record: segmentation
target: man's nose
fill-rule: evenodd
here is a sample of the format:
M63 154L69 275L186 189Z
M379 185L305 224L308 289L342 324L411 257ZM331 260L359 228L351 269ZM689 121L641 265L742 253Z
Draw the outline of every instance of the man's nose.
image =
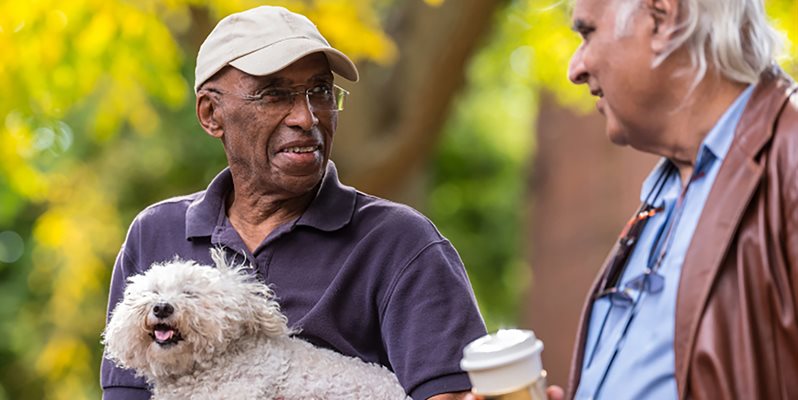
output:
M582 84L587 83L588 77L589 75L584 65L581 48L580 46L573 55L570 60L568 70L568 78L575 84Z
M306 93L299 93L294 96L290 112L285 119L286 124L290 126L296 126L307 132L317 125L319 121L313 110L312 106Z
M168 303L159 303L154 305L152 309L153 314L158 318L166 318L173 314L174 310L173 306Z

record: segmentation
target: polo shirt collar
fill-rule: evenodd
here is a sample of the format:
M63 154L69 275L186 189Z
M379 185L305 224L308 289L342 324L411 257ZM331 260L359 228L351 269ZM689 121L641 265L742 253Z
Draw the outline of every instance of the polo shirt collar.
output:
M225 202L228 193L232 190L233 186L232 175L229 168L225 168L213 179L205 191L189 205L186 211L186 240L195 237L211 236L216 226L223 221Z
M334 163L330 159L315 198L296 222L296 225L302 225L325 231L334 231L347 225L351 220L354 213L357 191L353 188L340 183ZM232 174L228 168L224 168L211 182L204 193L191 203L186 212L186 238L206 236L211 236L215 228L223 223L226 218L226 213L224 208L227 195L233 188Z
M309 226L324 231L335 231L347 225L351 220L354 214L357 192L354 188L342 184L339 179L335 164L330 160L316 196L307 209L297 221L296 225Z

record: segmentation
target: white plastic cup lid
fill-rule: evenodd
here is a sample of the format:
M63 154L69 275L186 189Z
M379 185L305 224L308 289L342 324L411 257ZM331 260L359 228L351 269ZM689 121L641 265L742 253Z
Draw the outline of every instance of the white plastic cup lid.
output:
M507 390L514 390L532 383L540 376L543 369L540 354L543 349L543 344L531 330L509 329L504 329L477 339L466 346L463 351L463 358L460 365L462 369L468 372L475 392L488 395L501 393Z

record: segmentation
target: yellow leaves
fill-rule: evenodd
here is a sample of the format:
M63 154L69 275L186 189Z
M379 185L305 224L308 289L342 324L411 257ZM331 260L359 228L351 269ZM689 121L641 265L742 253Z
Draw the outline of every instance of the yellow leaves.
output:
M442 5L445 0L423 0L429 5L435 7Z
M32 134L18 113L9 113L6 117L5 125L0 127L0 174L5 175L11 189L12 189L35 201L42 201L46 194L47 178L28 163L35 153Z
M216 19L220 19L227 15L247 9L263 5L265 5L263 1L247 0L191 0L187 2L193 4L200 6L207 6L212 12ZM299 5L306 3L301 0L276 0L268 3L268 5L281 6L291 9L297 5Z
M39 217L37 222L37 226L34 232L34 236L41 245L53 248L60 247L73 231L70 228L70 220L64 213L57 210L52 210Z
M795 76L798 72L798 1L792 0L769 0L766 4L768 12L778 30L782 33L785 40L785 46L778 60L780 64Z
M48 381L59 382L59 386L48 391L48 399L89 399L90 397L85 394L86 390L83 386L85 385L79 377L84 376L88 370L88 366L93 360L89 358L90 353L85 344L78 340L66 337L58 337L48 342L35 365L36 371L42 376L46 377Z
M570 30L570 11L565 3L556 3L552 6L542 5L537 1L527 0L511 18L515 20L514 25L519 29L525 43L532 48L531 60L527 63L530 67L529 75L534 85L555 94L560 102L578 109L585 110L590 109L591 100L588 91L581 87L572 84L567 78L567 67L571 56L579 45L579 37Z
M0 98L0 116L15 109L27 116L37 116L46 118L61 118L70 110L83 103L90 96L95 95L93 101L113 111L110 115L102 113L88 113L83 117L96 120L87 125L101 129L92 136L106 139L116 134L125 122L129 122L134 131L146 134L154 132L159 127L152 103L152 99L159 99L169 106L176 107L184 103L189 89L181 73L182 55L173 37L156 15L146 13L131 3L94 0L77 0L63 3L52 0L42 0L29 5L24 2L4 2L0 7L0 27L23 25L17 33L0 34L0 48L3 54L10 55L0 68L0 83L11 95ZM130 87L124 91L104 90L109 86ZM144 95L130 94L136 90ZM136 101L128 102L132 95Z
M67 27L68 23L68 18L66 14L62 11L57 9L52 9L47 15L47 24L50 30L54 32L61 32Z
M42 201L46 194L46 190L47 180L45 176L35 169L23 166L23 167L17 169L9 172L9 182L11 187L17 190L20 194L29 198L34 201Z
M369 59L383 65L395 62L397 55L397 49L392 40L379 29L376 15L364 13L365 9L353 7L351 1L335 0L328 0L324 1L315 1L313 9L308 11L306 15L315 22L322 33L334 46L354 59Z
M45 380L49 399L88 399L93 397L86 383L96 379L90 366L97 362L92 356L88 346L99 336L103 322L105 276L110 268L104 260L111 259L118 248L123 234L114 205L116 201L104 192L94 171L86 167L77 167L64 174L52 174L48 195L49 207L38 219L34 227L33 236L36 245L33 252L33 267L28 279L32 293L50 295L39 323L52 328L42 350L37 355L36 370Z
M332 45L346 54L355 61L364 60L370 60L383 65L393 63L397 56L397 49L395 44L381 29L378 18L370 1L358 0L315 0L310 2L295 0L279 0L270 2L269 5L281 6L306 16L316 24L319 30ZM262 4L256 2L239 0L231 2L219 1L211 1L211 7L219 17L236 12ZM430 0L434 3L441 1Z
M148 104L144 102L141 102L134 112L131 113L129 120L134 130L147 135L155 133L160 125L160 119L158 113Z
M68 338L58 337L51 340L45 347L40 356L36 366L41 373L48 374L57 377L62 376L64 371L68 369L75 356L79 353L80 343L74 340Z
M95 58L100 56L106 52L109 48L112 40L116 34L117 25L113 15L102 9L96 12L91 18L87 26L78 33L76 39L76 51L83 57Z

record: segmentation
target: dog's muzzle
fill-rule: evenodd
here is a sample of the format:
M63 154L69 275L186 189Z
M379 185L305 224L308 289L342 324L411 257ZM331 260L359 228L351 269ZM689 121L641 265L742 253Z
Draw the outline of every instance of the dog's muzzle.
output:
M163 347L174 345L183 339L179 331L169 324L164 321L166 319L174 313L174 307L168 303L158 303L152 307L152 314L159 322L155 324L150 334L156 343Z

